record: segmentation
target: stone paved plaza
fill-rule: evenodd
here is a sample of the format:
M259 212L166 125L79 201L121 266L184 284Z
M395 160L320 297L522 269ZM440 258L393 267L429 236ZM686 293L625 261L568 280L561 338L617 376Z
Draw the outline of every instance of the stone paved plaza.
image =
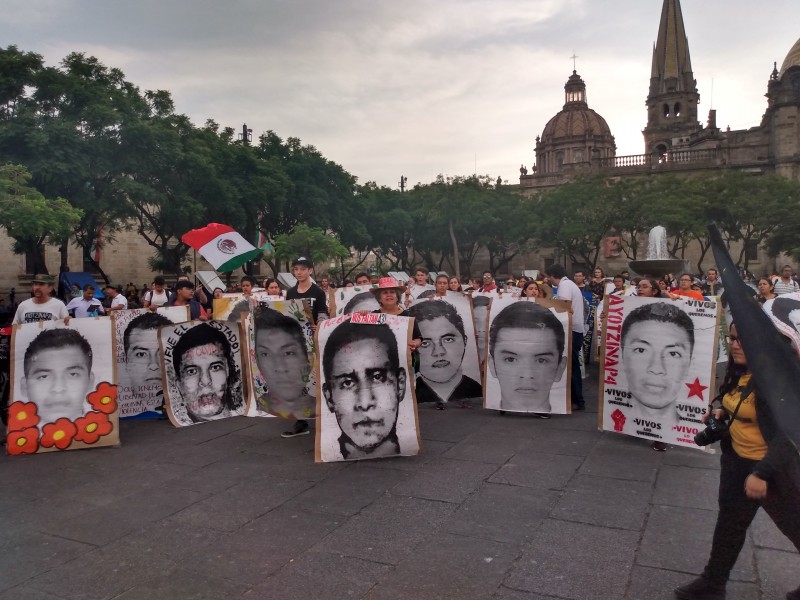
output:
M319 465L313 463L313 435L287 440L278 437L286 424L280 420L238 418L177 430L167 422L125 422L122 426L123 447L0 459L0 600L120 599L433 599L497 598L507 600L537 600L546 598L655 600L672 598L672 588L702 570L710 545L718 480L718 457L691 450L652 451L646 441L598 432L595 409L547 421L486 411L476 408L419 409L425 453L419 457ZM762 513L752 529L729 588L729 599L779 599L800 583L800 557ZM596 375L584 381L590 407L596 397Z

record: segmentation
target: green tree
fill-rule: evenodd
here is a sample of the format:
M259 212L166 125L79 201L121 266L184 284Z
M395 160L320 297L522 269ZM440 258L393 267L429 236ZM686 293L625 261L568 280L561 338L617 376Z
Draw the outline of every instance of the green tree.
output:
M14 239L13 252L28 256L28 271L34 274L48 272L44 259L44 247L46 243L60 244L69 237L73 227L80 221L82 215L80 210L73 207L63 198L48 199L29 185L31 177L27 170L21 165L7 164L0 166L0 222L10 237Z
M342 259L349 256L349 251L335 236L319 228L312 228L302 223L293 228L290 233L281 234L277 237L275 245L275 255L278 260L288 261L299 256L304 256L309 258L315 263L325 262L337 259Z

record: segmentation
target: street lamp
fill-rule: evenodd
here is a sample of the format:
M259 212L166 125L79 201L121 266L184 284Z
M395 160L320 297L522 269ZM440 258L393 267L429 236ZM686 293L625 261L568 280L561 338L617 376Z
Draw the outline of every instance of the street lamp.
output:
M248 128L246 124L243 124L242 132L238 135L238 139L244 141L247 143L252 142L252 129Z

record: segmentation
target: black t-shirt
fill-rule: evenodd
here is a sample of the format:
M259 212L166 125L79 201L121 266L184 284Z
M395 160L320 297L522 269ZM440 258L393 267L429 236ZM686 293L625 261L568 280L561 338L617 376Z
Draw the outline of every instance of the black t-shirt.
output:
M288 290L286 296L287 300L300 299L308 300L312 311L314 323L318 323L318 315L323 314L328 315L326 296L323 290L317 285L312 283L310 288L306 291L301 293L298 290L299 283L292 288Z

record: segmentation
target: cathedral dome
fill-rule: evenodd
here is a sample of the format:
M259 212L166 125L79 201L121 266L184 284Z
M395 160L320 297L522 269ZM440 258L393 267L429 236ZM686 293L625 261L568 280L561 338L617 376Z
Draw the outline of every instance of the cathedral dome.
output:
M787 55L784 61L779 74L779 78L782 77L785 72L791 68L794 67L800 66L800 39L799 38Z
M562 110L548 122L536 144L537 168L538 173L552 173L562 171L567 165L570 169L588 167L594 158L606 158L615 156L616 148L614 138L605 119L596 112L588 107L585 82L574 70L565 86L565 103Z

